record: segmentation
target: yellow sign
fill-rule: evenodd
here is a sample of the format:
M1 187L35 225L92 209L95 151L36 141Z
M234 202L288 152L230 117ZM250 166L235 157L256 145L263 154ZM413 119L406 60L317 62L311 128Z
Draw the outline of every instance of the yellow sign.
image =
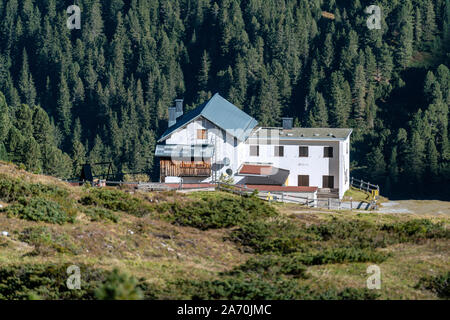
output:
M266 200L271 201L273 200L273 196L269 193L271 192L269 192L267 197Z
M372 190L371 193L373 199L376 199L374 198L379 196L379 190Z

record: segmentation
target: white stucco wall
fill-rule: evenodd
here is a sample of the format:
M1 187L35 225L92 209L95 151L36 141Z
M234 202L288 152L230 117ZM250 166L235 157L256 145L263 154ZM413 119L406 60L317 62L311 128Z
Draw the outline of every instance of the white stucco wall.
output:
M235 148L234 137L222 130L206 119L199 118L171 135L166 141L167 144L182 144L186 145L197 144L208 144L215 145L215 153L211 161L213 168L215 163L220 162L227 156L230 160L230 166L221 166L216 175L217 179L229 168L235 174L243 163L258 163L271 164L275 167L290 170L287 186L298 186L298 175L309 175L309 185L322 188L323 175L334 176L334 188L339 189L339 197L342 198L345 191L349 189L350 148L349 144L350 138L343 140L320 140L316 139L302 140L272 136L269 143L267 139L252 136L245 142L238 141ZM209 182L213 181L213 176L205 178L187 177L183 178L184 183ZM299 157L299 146L307 146L309 150L309 157ZM197 129L207 129L207 139L203 140L197 139ZM275 157L274 147L279 145L284 147L284 157ZM259 156L250 156L250 145L259 145ZM324 157L324 147L333 147L333 158ZM167 177L165 181L179 182L181 178L175 177ZM234 180L235 184L241 182L245 177L235 175ZM275 129L274 135L279 131Z
M340 171L339 192L339 197L342 198L344 194L350 187L350 136L347 139L339 143L340 153L340 166Z
M309 180L310 186L314 186L322 188L322 177L325 175L330 176L334 176L334 187L339 188L341 175L339 171L340 167L340 141L315 141L309 140L298 141L281 139L273 144L268 144L260 140L259 142L259 156L250 156L250 146L258 143L255 139L248 139L247 146L246 161L253 163L270 163L275 167L290 170L287 186L298 186L298 175L309 175ZM299 157L299 146L307 146L309 150L309 157ZM274 153L275 146L284 146L284 157L276 157ZM324 158L324 147L333 147L333 158Z
M233 173L237 172L240 163L239 154L245 149L241 141L237 140L237 147L234 146L235 142L235 138L225 131L219 128L209 121L203 118L200 118L191 122L185 127L173 133L166 141L167 144L182 144L186 145L203 144L215 145L215 152L211 161L212 167L216 163L219 169L216 173L212 171L213 176L206 178L187 177L183 178L184 183L205 182L210 182L215 174L218 180L223 172L224 174L227 169L231 169ZM207 139L197 139L197 130L207 129ZM230 165L226 166L219 164L227 157L230 161Z

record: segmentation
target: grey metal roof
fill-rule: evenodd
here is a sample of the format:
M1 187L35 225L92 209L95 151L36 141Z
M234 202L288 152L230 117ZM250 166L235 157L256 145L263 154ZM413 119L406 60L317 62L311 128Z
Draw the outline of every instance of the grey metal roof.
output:
M288 130L281 128L257 128L252 134L250 138L262 138L266 137L277 138L285 140L289 139L300 140L345 140L351 134L353 130L348 128L293 128Z
M177 120L176 124L170 127L166 130L158 141L158 143L168 138L173 133L199 117L203 117L228 133L241 141L245 141L249 136L254 128L257 124L256 120L216 93L212 98L186 114Z
M175 160L180 159L192 159L190 158L199 159L207 159L212 158L214 151L214 145L156 145L155 156L160 157L169 157Z
M241 176L245 176L245 184L258 185L276 185L281 186L285 183L288 178L290 171L285 169L278 168L271 166L270 171L265 174L255 174L237 173Z

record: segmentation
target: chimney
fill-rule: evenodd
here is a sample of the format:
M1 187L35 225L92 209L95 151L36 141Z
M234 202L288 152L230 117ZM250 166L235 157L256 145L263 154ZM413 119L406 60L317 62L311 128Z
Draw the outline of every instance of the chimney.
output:
M169 127L173 126L176 122L176 107L170 107L168 108L169 116L168 127Z
M177 99L175 100L176 110L176 118L178 118L183 115L183 99Z
M282 117L283 129L286 130L291 130L293 127L293 118L284 117L283 119Z

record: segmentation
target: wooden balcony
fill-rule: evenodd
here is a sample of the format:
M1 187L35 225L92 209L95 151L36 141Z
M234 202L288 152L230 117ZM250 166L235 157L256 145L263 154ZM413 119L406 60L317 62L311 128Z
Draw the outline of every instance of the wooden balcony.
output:
M160 175L162 179L168 176L181 177L207 177L211 176L211 164L206 161L178 161L166 160L160 159Z

